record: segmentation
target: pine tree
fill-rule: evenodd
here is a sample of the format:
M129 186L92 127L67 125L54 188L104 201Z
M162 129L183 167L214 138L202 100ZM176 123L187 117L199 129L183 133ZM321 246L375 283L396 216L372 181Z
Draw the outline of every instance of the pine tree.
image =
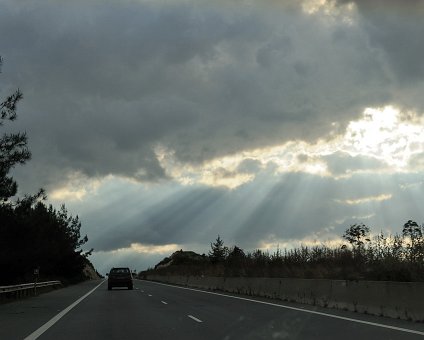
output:
M218 236L214 243L211 243L211 249L208 254L211 261L213 263L223 262L225 259L228 251L227 247L224 246L224 242L220 237L218 234Z
M27 146L27 138L26 133L5 133L0 138L0 201L4 202L17 193L17 184L12 177L8 176L9 171L17 164L23 164L31 158L31 154ZM4 101L0 103L0 127L4 125L5 121L12 121L16 119L16 111L17 103L24 97L18 88L14 93L7 97ZM0 56L0 73L3 60Z

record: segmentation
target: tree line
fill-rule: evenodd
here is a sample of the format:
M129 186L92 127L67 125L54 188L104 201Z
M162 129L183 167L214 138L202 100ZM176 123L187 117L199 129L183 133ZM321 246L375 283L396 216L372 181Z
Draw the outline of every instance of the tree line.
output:
M181 251L174 254L165 264L140 274L145 275L149 273L172 275L238 276L255 277L275 277L298 278L361 280L416 281L424 281L424 225L419 225L416 221L409 220L403 225L401 233L384 235L383 231L376 235L371 236L370 228L362 223L350 225L343 234L339 245L329 245L323 244L312 246L302 246L291 249L277 249L272 253L258 249L248 252L237 246L227 247L219 234L215 241L211 243L208 255L187 256Z
M22 165L31 159L31 153L28 147L28 141L26 133L20 132L16 133L3 133L0 137L0 285L30 282L34 280L34 273L38 272L41 279L61 279L69 282L84 279L83 269L87 265L91 265L87 257L91 254L91 251L85 252L81 248L88 240L87 236L82 237L80 233L81 223L78 216L74 217L70 215L64 205L57 209L45 203L46 197L45 191L41 188L36 194L17 197L18 184L10 174L11 170L18 165ZM0 103L0 128L14 121L17 117L17 104L24 97L19 88ZM0 74L3 61L0 56Z

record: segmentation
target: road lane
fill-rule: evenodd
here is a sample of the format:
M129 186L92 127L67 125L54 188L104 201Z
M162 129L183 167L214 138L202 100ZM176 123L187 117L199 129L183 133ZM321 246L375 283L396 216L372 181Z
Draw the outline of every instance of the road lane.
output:
M57 322L74 308L82 301L97 289L102 283L99 283L99 284L87 293L78 299L70 305L56 315L43 325L24 339L25 340L36 340Z
M146 294L161 295L161 298L169 303L184 306L189 309L190 315L195 315L205 323L206 333L210 335L210 339L234 339L241 338L252 339L265 338L332 339L342 338L347 339L369 338L406 339L423 338L424 330L423 325L414 323L347 312L324 309L298 304L289 304L291 309L297 307L298 311L275 307L276 300L258 299L272 304L265 305L240 299L240 296L233 299L223 295L207 292L199 292L181 287L169 286L145 281L142 286ZM361 320L365 322L381 324L385 323L394 327L415 329L422 334L411 334L396 330L377 327L371 324L360 324L353 322L348 318ZM346 320L330 318L324 314L330 314L346 318ZM315 313L324 313L320 314L306 313L302 310L309 310ZM192 294L197 294L196 298Z
M0 339L13 340L21 340L33 332L82 296L99 284L101 280L85 281L80 284L71 286L46 293L37 296L3 304L0 304Z
M154 339L159 338L164 339L340 339L424 339L423 335L407 333L402 331L349 321L349 318L360 318L366 322L386 323L397 327L415 329L424 333L424 325L397 320L360 315L348 312L326 310L298 304L287 304L294 309L281 308L275 300L258 299L268 304L206 292L187 289L145 281L135 280L134 290L118 289L108 291L105 282L101 285L41 335L38 339L44 340L53 339ZM56 314L53 310L64 310L63 298L55 297L61 301L61 308L51 305L50 311L41 318L36 317L37 313L26 313L14 318L16 333L10 326L7 333L0 328L0 339L22 339L40 327ZM67 304L69 305L95 286L79 285L81 294ZM322 314L313 314L304 310L315 312L333 313L347 319L335 319ZM62 294L70 296L66 289L61 290ZM4 306L0 306L0 317L4 311ZM9 314L6 319L12 319Z
M164 339L203 339L203 334L181 310L170 308L161 303L159 299L152 294L141 294L139 287L142 283L136 282L134 290L120 289L107 290L106 283L101 286L39 338L43 340L56 339L151 339L159 338Z

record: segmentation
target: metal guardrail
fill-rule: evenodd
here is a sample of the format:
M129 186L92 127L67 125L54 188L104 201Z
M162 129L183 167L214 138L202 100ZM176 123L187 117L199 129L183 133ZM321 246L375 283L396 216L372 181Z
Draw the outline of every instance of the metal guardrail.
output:
M31 290L35 291L39 288L51 286L60 285L62 281L46 281L48 282L43 282L20 284L16 285L4 286L0 286L0 294L5 293L19 292L24 291Z

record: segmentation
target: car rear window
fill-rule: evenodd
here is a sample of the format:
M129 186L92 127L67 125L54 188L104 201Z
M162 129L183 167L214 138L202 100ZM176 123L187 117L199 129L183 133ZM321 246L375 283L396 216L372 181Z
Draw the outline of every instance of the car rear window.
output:
M115 274L120 273L120 274L125 273L125 274L130 273L130 270L127 268L113 268L111 271L111 273Z

